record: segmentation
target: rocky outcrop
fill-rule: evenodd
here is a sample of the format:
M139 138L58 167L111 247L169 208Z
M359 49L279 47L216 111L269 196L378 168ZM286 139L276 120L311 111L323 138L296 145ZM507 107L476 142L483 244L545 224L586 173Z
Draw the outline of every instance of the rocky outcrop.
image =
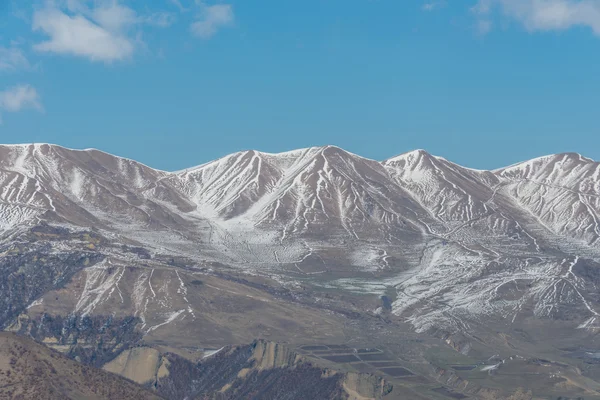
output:
M56 251L50 243L31 241L27 238L28 242L15 244L0 249L0 311L0 326L4 328L21 313L35 300L49 291L60 288L70 281L77 272L86 267L92 266L104 258L101 254L89 251L81 250Z
M195 363L173 354L163 355L168 362L164 367L168 372L157 378L155 388L160 395L170 399L213 399L217 400L250 399L283 399L290 400L319 399L378 400L391 393L394 387L380 377L366 374L350 373L343 373L315 365L299 356L284 345L265 341L258 341L250 345L226 348L213 355Z
M257 341L254 346L252 358L256 361L254 368L261 370L268 369L293 367L302 362L301 358L296 354L286 347L276 343L263 341Z
M17 320L9 329L20 334L28 336L53 348L80 362L97 367L101 367L115 358L123 351L138 344L142 337L142 333L135 329L139 319L131 318L119 318L95 316L94 317L73 315L65 316L44 314L37 318L31 318L25 314L20 316Z

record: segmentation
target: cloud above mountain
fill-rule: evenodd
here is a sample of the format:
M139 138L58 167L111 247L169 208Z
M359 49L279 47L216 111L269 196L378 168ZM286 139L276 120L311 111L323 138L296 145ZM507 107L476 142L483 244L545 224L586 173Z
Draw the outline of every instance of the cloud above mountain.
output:
M585 27L591 29L596 35L600 35L600 0L478 0L477 4L472 9L478 19L486 24L490 23L496 13L516 21L521 24L529 31L541 31L564 30L576 27Z
M134 42L121 32L100 25L81 15L68 15L58 9L47 9L35 13L33 23L33 30L42 32L47 35L49 39L36 44L33 49L43 52L74 55L88 58L93 61L111 62L117 60L121 60L131 56L134 50ZM112 21L113 24L121 24L122 21Z
M27 83L22 85L17 85L0 92L0 111L9 112L18 112L27 109L33 109L42 112L44 111L39 94L35 88ZM0 125L2 122L2 118L0 114Z
M200 3L199 4L201 10L198 18L191 26L191 30L193 34L201 38L206 39L211 37L216 34L219 29L232 24L234 20L234 14L232 6L228 4L218 4L210 6Z
M92 61L109 63L130 58L140 43L139 36L144 26L163 28L171 26L176 20L175 14L165 11L143 14L139 13L132 8L117 1L100 1L91 3L83 0L70 0L61 3L49 2L42 8L34 11L32 29L46 36L46 40L36 43L33 48L40 52L73 55L87 58Z

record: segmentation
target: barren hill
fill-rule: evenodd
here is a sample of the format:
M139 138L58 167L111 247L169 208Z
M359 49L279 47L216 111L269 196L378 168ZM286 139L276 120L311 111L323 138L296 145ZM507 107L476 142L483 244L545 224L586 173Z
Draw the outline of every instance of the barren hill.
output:
M31 340L9 333L0 333L0 398L13 399L38 399L43 400L66 399L81 400L124 399L141 400L162 398L119 376L81 364L66 357L61 354Z

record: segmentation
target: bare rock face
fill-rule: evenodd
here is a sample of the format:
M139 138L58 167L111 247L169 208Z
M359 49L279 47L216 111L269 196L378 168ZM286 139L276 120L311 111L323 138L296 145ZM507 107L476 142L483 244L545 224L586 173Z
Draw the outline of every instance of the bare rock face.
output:
M266 339L268 343L286 343L290 353L279 353L267 345L252 363L251 374L298 367L290 354L303 345L345 344L354 349L382 347L395 359L349 361L353 355L314 354L319 364L346 373L368 371L389 377L406 369L425 380L406 398L434 398L447 389L457 395L467 390L452 382L477 382L479 397L487 390L508 398L513 392L494 392L498 376L489 374L490 358L548 359L561 365L552 377L541 368L534 371L546 377L522 383L522 396L595 396L596 382L600 381L599 355L600 307L600 163L573 153L551 155L493 171L472 170L419 150L378 162L330 146L273 154L248 150L185 171L166 172L95 150L75 151L52 145L34 145L0 146L0 322L4 328L24 333L88 364L112 370L137 381L156 386L160 381L154 373L132 371L131 360L144 359L164 372L171 361L165 354L177 354L196 363L208 350ZM511 370L494 368L498 375L514 376L535 367L514 363ZM334 383L336 390L358 390L362 379ZM439 370L454 371L456 381L440 382ZM167 385L173 393L187 393L174 381ZM439 392L430 393L433 380L443 385ZM223 389L203 386L206 393ZM389 368L379 363L400 362Z

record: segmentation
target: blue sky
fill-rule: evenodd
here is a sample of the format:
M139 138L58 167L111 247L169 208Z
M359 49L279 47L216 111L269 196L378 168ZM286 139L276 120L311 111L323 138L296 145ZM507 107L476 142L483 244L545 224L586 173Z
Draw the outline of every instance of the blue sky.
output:
M48 142L76 148L94 147L170 171L196 165L238 150L251 149L273 152L331 143L370 158L384 159L419 147L472 168L495 168L544 154L572 151L600 160L600 0L461 0L451 1L391 0L228 1L166 0L58 0L48 1L0 0L0 143Z

